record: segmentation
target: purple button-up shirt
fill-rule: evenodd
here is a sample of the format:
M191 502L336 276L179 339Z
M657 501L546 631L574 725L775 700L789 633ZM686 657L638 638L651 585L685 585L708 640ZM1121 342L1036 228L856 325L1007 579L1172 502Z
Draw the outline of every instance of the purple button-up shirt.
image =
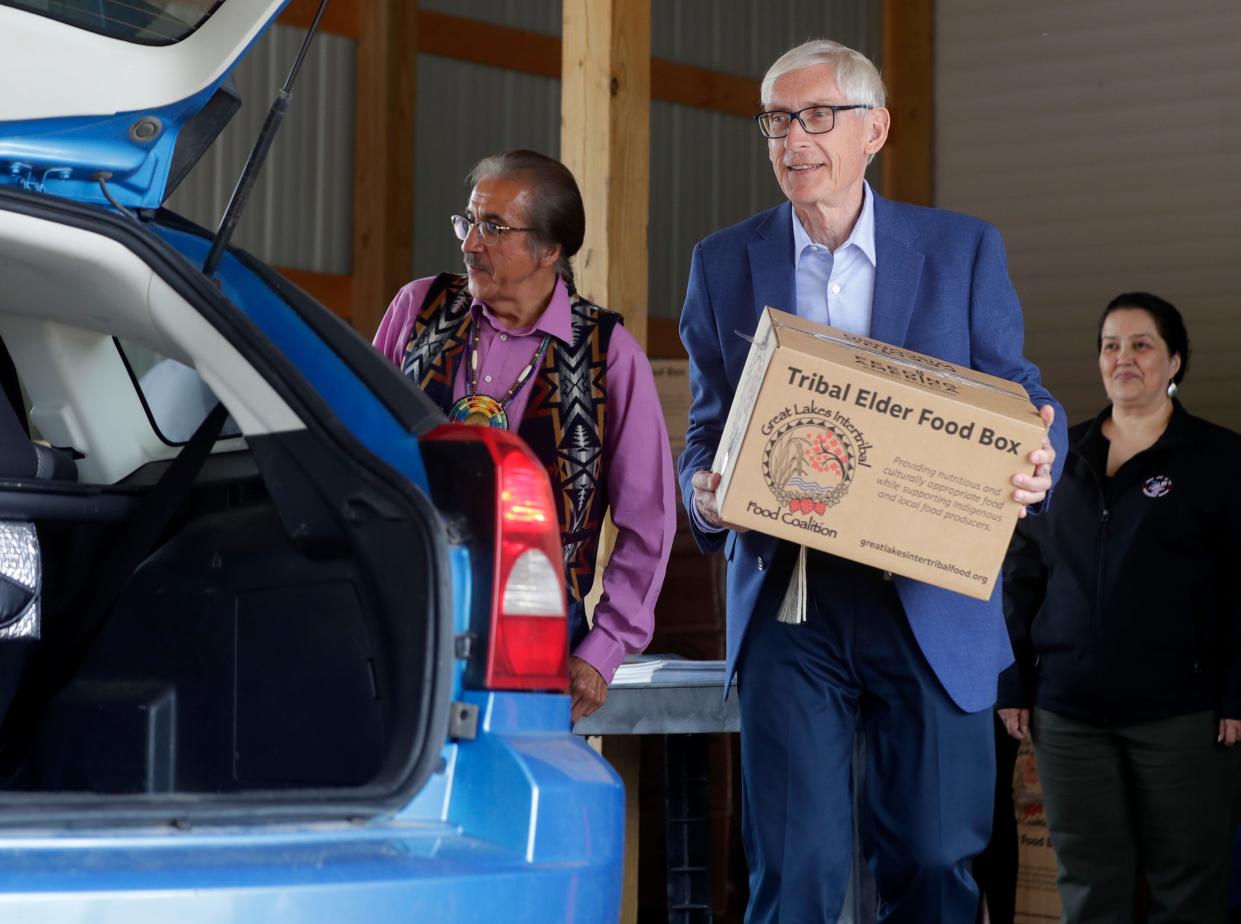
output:
M641 652L651 640L655 603L663 580L676 526L673 470L669 441L650 365L640 346L628 331L618 324L611 337L607 359L607 415L603 449L608 473L606 491L617 537L613 553L601 576L603 592L594 613L592 629L573 653L594 666L608 683L626 655ZM548 307L531 328L506 329L482 302L474 301L471 307L479 333L478 392L500 400L530 361L545 333L565 343L572 343L571 305L564 280L558 280ZM433 279L425 277L405 285L392 301L374 339L374 346L400 367L415 321ZM535 376L531 375L506 408L512 431L519 429ZM453 390L454 401L467 394L467 361L458 363Z

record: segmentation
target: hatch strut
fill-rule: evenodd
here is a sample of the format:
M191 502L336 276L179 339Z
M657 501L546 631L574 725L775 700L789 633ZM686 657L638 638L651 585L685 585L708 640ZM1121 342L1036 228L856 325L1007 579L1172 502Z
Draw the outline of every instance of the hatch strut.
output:
M288 107L293 86L329 0L321 0L314 18L305 37L296 59L282 87L274 100L233 192L215 235L209 252L203 266L203 274L210 278L214 274L231 238Z

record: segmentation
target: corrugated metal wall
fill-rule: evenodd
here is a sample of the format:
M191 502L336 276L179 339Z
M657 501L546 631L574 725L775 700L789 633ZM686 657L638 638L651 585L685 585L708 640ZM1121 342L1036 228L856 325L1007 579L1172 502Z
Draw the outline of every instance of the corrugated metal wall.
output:
M936 69L937 203L993 220L1006 235L1013 276L1025 308L1029 352L1075 421L1096 413L1106 402L1096 366L1095 333L1098 314L1113 295L1130 290L1151 290L1179 306L1189 326L1194 361L1181 395L1190 411L1241 429L1241 62L1241 4L1215 0L1046 0L1037 4L997 4L987 0L941 0L937 5Z
M555 157L559 150L560 114L560 82L555 80L420 53L418 64L417 138L415 200L414 277L461 269L460 243L450 228L449 215L465 211L469 193L465 180L466 173L482 157L503 149L529 148Z
M316 38L295 86L292 103L233 240L271 264L338 274L351 272L355 78L355 41L323 33ZM286 77L304 37L304 30L273 26L234 73L244 105L198 165L167 202L169 208L209 228L215 229L271 104Z
M304 68L289 113L235 240L272 264L331 273L350 273L355 42L338 36L320 35ZM419 55L415 202L414 277L460 267L460 252L447 218L466 204L465 174L480 157L504 148L529 147L557 157L559 149L560 82L424 53ZM751 120L655 100L651 112L650 312L657 317L677 317L683 300L691 249L700 237L781 201L762 143ZM828 36L863 50L878 62L882 46L881 4L870 1L777 0L763 5L744 0L653 0L652 55L679 62L757 78L784 49L811 36ZM220 139L169 202L171 208L214 229L271 101L296 53L302 31L275 26L237 71L244 106ZM423 8L549 34L560 33L560 0L420 0Z

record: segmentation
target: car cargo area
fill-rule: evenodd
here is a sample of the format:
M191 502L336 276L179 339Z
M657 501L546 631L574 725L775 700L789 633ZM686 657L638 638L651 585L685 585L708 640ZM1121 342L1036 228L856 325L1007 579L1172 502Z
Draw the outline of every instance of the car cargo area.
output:
M4 210L0 202L0 265L8 267L0 298L0 338L12 362L0 364L7 397L0 412L14 415L31 436L74 458L79 480L37 480L0 472L0 519L35 524L42 572L39 638L0 638L0 823L89 808L166 817L274 817L361 814L398 805L420 787L433 767L445 736L451 627L449 547L440 518L422 491L378 462L351 438L281 357L264 354L262 335L240 326L244 338L225 337L131 250L103 236ZM152 405L168 396L143 381L143 368L173 360L223 400L232 419L182 487L169 491L167 477L202 415L193 413L179 438ZM130 538L164 518L148 547Z
M382 634L375 599L344 543L319 542L313 550L292 542L258 477L200 488L184 521L137 569L91 643L79 655L58 644L60 625L89 591L89 575L73 573L84 563L99 561L124 524L41 522L45 585L44 640L8 643L0 654L8 662L5 673L23 675L12 702L19 710L6 726L7 789L104 793L228 792L248 788L361 785L378 775L391 734L390 702L379 699L375 642ZM61 657L82 661L60 690L48 690L47 678L63 676Z

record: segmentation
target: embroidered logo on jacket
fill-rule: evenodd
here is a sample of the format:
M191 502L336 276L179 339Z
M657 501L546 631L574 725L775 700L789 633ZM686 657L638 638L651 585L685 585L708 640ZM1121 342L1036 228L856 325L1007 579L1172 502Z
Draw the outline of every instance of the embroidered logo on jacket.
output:
M1142 490L1144 495L1150 498L1159 498L1169 493L1174 485L1172 481L1167 475L1160 475L1149 478L1144 482Z

